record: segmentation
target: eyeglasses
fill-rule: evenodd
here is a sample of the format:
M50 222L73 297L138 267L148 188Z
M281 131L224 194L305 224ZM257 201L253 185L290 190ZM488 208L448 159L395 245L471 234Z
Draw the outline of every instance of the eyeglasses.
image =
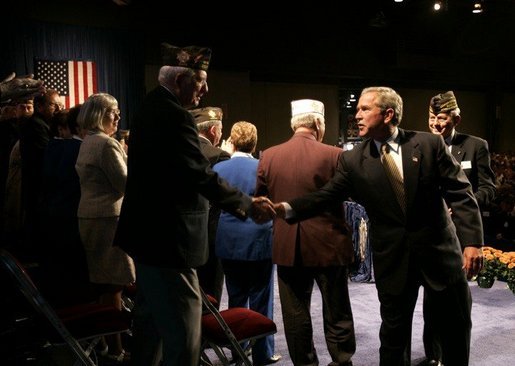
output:
M116 116L120 117L121 111L118 109L111 109L106 111L106 115L110 115L114 118Z

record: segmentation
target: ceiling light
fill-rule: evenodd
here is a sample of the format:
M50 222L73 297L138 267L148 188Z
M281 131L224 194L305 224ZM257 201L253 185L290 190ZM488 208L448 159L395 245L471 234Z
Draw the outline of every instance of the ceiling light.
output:
M433 7L435 11L439 11L442 7L442 1L438 0L436 0L434 3Z
M480 0L476 0L473 2L473 6L472 13L477 14L481 13L483 12L482 1Z

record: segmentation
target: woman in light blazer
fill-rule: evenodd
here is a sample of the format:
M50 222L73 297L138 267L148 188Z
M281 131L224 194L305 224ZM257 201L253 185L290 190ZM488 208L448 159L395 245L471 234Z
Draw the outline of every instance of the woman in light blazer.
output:
M97 286L100 295L99 303L110 304L121 310L122 306L121 298L124 287L135 281L135 269L132 259L121 249L112 245L117 226L124 193L127 175L127 156L121 144L112 136L116 133L120 116L117 100L111 94L99 93L90 96L83 105L78 117L78 123L89 132L81 145L76 164L76 169L80 179L81 195L78 212L80 236L86 252L90 281ZM128 356L123 349L120 335L106 337L108 349L107 356L120 362L128 360Z

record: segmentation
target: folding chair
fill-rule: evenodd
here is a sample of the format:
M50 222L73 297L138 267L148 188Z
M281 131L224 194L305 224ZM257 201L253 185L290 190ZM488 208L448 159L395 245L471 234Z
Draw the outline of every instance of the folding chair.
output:
M204 366L213 366L214 364L210 359L207 352L207 348L212 348L223 365L227 366L232 363L223 348L231 349L233 354L237 359L234 366L253 366L249 358L250 350L257 340L277 332L276 324L272 320L261 314L246 308L232 308L220 311L216 307L206 294L201 290L202 299L204 307L209 311L202 316L202 337L201 360L200 364Z
M130 315L111 306L98 304L81 304L56 310L46 301L21 264L6 250L0 249L0 265L14 282L26 299L38 313L50 323L51 327L47 326L45 335L50 345L64 345L68 347L76 358L74 365L97 366L94 348L103 336L125 332L129 331L131 323Z

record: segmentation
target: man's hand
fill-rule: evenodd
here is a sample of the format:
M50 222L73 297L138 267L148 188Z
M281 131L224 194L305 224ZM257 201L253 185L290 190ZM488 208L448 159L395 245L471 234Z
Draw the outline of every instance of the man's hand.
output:
M286 215L286 211L284 205L281 203L276 203L272 205L276 213L277 217L284 219Z
M250 213L251 218L258 224L262 224L274 218L275 218L276 214L273 203L267 198L263 196L259 197L252 197L252 203Z
M469 246L464 248L463 255L463 266L462 268L466 271L467 279L471 279L477 275L483 266L483 257L481 248L471 247Z
M232 142L230 136L227 140L223 140L220 147L223 150L227 152L231 155L234 153L234 146Z
M6 101L12 99L28 98L32 98L36 96L44 94L46 90L41 80L34 80L32 74L16 78L13 71L7 78L0 82L0 101Z

